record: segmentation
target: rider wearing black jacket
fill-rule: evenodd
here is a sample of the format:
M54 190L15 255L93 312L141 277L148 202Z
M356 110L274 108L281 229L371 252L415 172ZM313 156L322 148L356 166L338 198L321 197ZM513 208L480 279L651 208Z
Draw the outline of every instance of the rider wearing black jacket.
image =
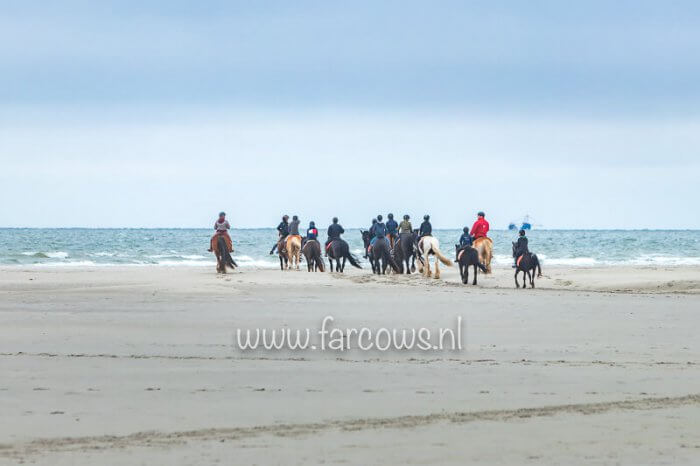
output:
M432 226L428 219L430 219L429 215L425 215L424 217L424 221L421 225L420 227L419 234L420 237L427 236L432 236Z
M281 223L277 226L278 236L278 242L275 243L269 254L272 255L277 247L278 247L279 241L287 237L289 233L289 226L288 219L289 219L288 215L283 215Z

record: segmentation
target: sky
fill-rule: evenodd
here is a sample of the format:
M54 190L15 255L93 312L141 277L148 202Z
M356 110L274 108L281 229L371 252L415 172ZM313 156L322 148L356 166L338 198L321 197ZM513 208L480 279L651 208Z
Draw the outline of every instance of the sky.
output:
M0 227L209 227L220 210L226 210L234 227L274 227L285 213L324 224L337 215L345 226L366 226L377 213L410 214L415 220L429 213L435 228L457 228L471 224L480 209L497 229L528 214L540 228L700 228L700 50L700 3L692 1L495 1L359 1L355 2L109 1L24 2L3 0L0 9Z

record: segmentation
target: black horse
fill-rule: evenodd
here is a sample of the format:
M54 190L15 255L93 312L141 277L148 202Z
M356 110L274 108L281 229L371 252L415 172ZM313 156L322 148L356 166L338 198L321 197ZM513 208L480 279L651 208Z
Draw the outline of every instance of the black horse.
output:
M473 265L473 274L474 276L472 285L477 285L477 266L484 273L488 272L486 268L483 264L479 262L478 253L473 247L467 247L459 252L459 245L456 245L456 249L458 250L456 262L459 264L460 273L463 284L468 284L469 278L469 267Z
M316 271L320 270L321 272L325 271L324 261L321 255L321 248L319 242L316 240L306 240L302 248L302 252L305 258L307 263L307 267L309 272Z
M536 255L531 253L527 252L518 256L516 252L516 243L512 243L513 256L516 260L516 268L514 277L515 279L516 288L519 288L518 275L519 272L523 272L524 279L523 288L526 288L527 280L529 280L532 288L534 288L535 270L537 270L537 277L541 277L542 275L540 263Z
M402 233L399 237L393 249L393 257L399 268L400 273L405 273L410 274L411 272L415 272L416 246L416 234L412 232L410 233ZM405 264L405 270L404 267L404 262Z
M343 273L347 259L353 267L362 268L357 259L350 253L348 244L342 239L334 239L326 248L330 266L329 271L333 273L333 260L337 261L335 271Z
M361 230L364 245L374 273L379 274L385 274L388 266L391 265L392 269L398 274L400 270L392 256L389 242L385 237L378 238L370 248L371 240L371 234L367 231Z

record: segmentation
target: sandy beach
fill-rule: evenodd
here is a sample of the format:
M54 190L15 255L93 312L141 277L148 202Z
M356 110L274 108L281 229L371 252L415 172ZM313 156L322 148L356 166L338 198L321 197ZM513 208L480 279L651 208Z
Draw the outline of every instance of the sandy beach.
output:
M426 279L418 275L374 277L366 270L352 270L344 275L248 269L218 277L210 267L7 267L0 270L0 413L0 464L303 464L326 463L365 464L698 464L700 460L700 352L696 335L700 322L700 268L546 268L535 289L515 290L511 269L498 268L475 287L459 283L456 267L444 270L442 280ZM318 328L325 316L333 316L336 328L454 328L457 317L463 318L463 350L317 351L266 350L242 351L233 345L236 328Z

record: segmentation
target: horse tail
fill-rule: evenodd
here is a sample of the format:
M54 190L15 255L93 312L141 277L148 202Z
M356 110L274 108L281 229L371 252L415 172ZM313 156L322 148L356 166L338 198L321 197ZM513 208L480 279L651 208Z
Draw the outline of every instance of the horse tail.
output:
M433 248L433 251L438 258L444 265L448 266L452 266L452 261L443 255L439 249L437 248Z
M538 273L538 277L541 276L542 272L541 271L541 266L539 261L536 255L535 254L531 255L533 256L534 261L537 268Z
M355 256L350 253L351 252L346 252L345 258L346 257L347 258L351 265L357 268L362 268Z
M390 265L396 274L401 273L401 271L399 267L393 257L389 252L389 250L385 251L385 258Z

